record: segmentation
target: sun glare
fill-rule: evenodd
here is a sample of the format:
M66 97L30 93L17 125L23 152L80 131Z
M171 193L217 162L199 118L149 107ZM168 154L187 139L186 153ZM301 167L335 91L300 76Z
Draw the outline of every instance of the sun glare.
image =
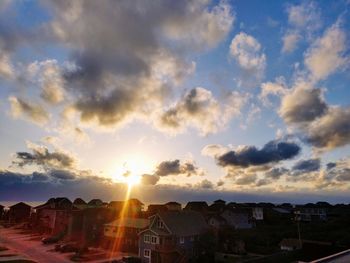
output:
M149 161L143 156L126 156L120 160L123 161L116 162L113 166L112 171L112 178L117 182L121 182L126 184L130 187L134 186L140 183L142 174L149 173L153 167L153 163Z

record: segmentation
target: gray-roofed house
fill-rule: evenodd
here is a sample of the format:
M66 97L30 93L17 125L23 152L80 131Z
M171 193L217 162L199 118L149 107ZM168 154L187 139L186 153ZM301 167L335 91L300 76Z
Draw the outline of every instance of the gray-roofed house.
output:
M196 255L195 244L201 234L205 233L208 229L208 226L204 218L200 213L193 211L182 211L180 212L172 211L158 213L150 218L150 226L139 234L140 238L139 237L140 246L139 255L143 263L176 262L184 262Z
M182 207L180 203L173 201L166 203L165 205L169 211L181 211Z
M208 204L206 202L202 201L190 201L192 202L188 202L184 209L184 210L188 210L200 212L204 214L205 213L207 213L208 209Z

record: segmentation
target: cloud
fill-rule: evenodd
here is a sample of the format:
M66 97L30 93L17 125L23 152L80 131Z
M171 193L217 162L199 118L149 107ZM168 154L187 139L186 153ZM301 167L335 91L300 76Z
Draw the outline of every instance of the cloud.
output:
M306 141L312 144L314 147L326 149L332 149L346 145L350 143L350 108L331 107L328 112L313 122L307 127L306 131Z
M323 80L336 71L340 69L344 69L345 66L349 65L350 57L345 55L348 48L345 31L341 29L339 21L326 30L322 37L315 40L309 49L305 52L305 64L308 69L312 75L313 79L317 81L319 80Z
M301 35L297 32L289 32L285 34L282 39L283 43L282 52L286 52L288 53L294 51L297 45L297 44L301 38Z
M283 167L275 167L271 169L265 173L265 177L268 178L272 179L277 180L283 175L288 173L289 170Z
M178 84L195 70L194 63L188 60L188 55L214 47L225 38L231 29L235 18L230 6L225 2L210 5L206 2L170 1L164 1L155 3L143 2L132 4L128 1L106 1L98 4L94 1L74 1L74 3L64 2L56 2L44 3L53 12L53 19L50 24L58 42L65 44L68 48L70 61L73 66L63 74L66 92L72 97L73 103L67 106L78 116L82 122L105 127L113 127L127 123L136 118L149 121L155 113L168 104L169 95Z
M157 175L147 174L145 174L141 176L141 183L144 185L156 185L160 179L161 178Z
M299 42L305 38L308 40L312 39L315 32L320 28L322 24L321 13L317 3L312 1L305 1L300 4L294 5L287 5L286 11L288 16L288 27L282 38L283 45L282 47L282 51L287 53L291 52L295 50Z
M243 146L234 151L231 150L221 155L215 157L219 166L226 167L240 167L259 166L277 162L290 159L298 155L301 150L300 146L293 142L283 141L279 140L275 140L267 143L260 149L258 149L254 146Z
M216 132L226 126L227 123L234 117L239 115L243 106L245 105L248 99L248 95L243 93L233 92L227 94L226 98L221 102L214 98L213 94L208 90L200 87L196 87L186 92L182 98L174 105L161 114L157 123L160 129L167 129L173 132L179 132L184 130L188 126L193 126L200 130L201 134L204 135Z
M263 103L266 107L271 105L270 96L273 95L278 97L282 97L288 93L288 88L284 77L280 76L281 77L276 78L274 82L266 82L261 84L261 92L259 96L259 98Z
M49 175L54 178L64 180L73 180L77 177L76 176L73 172L66 170L50 170Z
M47 170L55 169L71 169L75 168L76 164L76 159L72 156L65 152L57 150L50 152L47 147L38 145L28 142L27 145L31 152L17 152L15 156L16 160L12 162L17 166L22 167L29 165L36 165L43 168ZM55 174L59 174L59 171L57 170Z
M11 62L9 56L5 53L2 53L0 49L0 52L3 54L0 54L0 78L8 79L12 79L14 76L14 70Z
M287 123L292 124L301 124L310 122L326 113L328 109L328 106L323 97L322 90L318 89L310 88L304 85L300 85L295 88L283 97L280 108L279 113Z
M41 125L46 124L49 120L49 115L45 109L39 104L35 104L26 100L12 96L8 99L11 105L11 111L12 115L14 118L18 118L22 116L22 115L27 119L36 124Z
M266 57L262 50L260 43L253 37L243 32L239 32L232 40L230 47L230 55L234 58L241 69L242 69L245 76L243 78L247 85L254 85L262 79L264 75L266 64Z
M312 172L317 171L319 170L321 166L320 159L308 159L306 160L301 160L294 164L291 170L292 173L296 172L294 173L300 174Z
M164 161L158 164L158 166L157 166L154 174L160 176L176 175L180 175L180 174L188 176L197 175L201 174L200 170L193 162L187 161L183 163L179 162L181 161L177 159L176 160Z
M43 61L36 61L32 63L28 66L27 70L32 80L36 81L41 87L41 91L40 95L42 99L46 102L50 104L55 105L63 101L65 92L64 91L64 82L62 74L62 70L57 61L55 60L47 60Z
M200 182L199 183L197 186L202 189L212 189L214 188L214 184L210 181L206 179L205 179Z

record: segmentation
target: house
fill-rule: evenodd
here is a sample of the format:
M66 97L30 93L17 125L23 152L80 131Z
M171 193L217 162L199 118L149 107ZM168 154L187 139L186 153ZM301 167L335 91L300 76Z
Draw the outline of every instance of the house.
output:
M133 216L137 217L138 216L142 213L144 205L142 202L137 199L130 199L126 201L111 201L107 206L107 207L116 211L116 212L121 213L123 212L124 215Z
M219 229L225 226L227 226L227 222L222 216L218 215L212 215L208 217L207 220L208 225L215 229Z
M98 199L93 199L91 200L86 204L90 207L102 207L104 204L102 200Z
M0 219L2 219L4 214L4 209L5 207L4 206L0 204Z
M212 203L217 204L225 205L226 203L227 202L221 199L217 199L219 200L216 200Z
M9 213L8 211L9 218L9 222L12 223L18 223L23 222L29 220L31 213L31 209L33 208L29 205L23 202L19 202L21 203L18 203L9 207Z
M226 221L228 226L234 227L236 229L247 229L252 228L251 212L249 209L243 208L227 208L220 214Z
M168 209L166 205L160 204L151 204L148 206L147 213L150 217L151 216L160 212L168 211Z
M180 203L172 201L173 202L169 202L165 204L165 205L169 211L181 211L182 209L182 207Z
M317 221L326 221L327 219L327 209L323 207L321 207L316 204L308 204L304 205L297 205L295 208L294 212L296 219L297 220L306 222Z
M291 251L299 249L303 248L302 247L302 242L300 240L296 239L288 238L290 239L283 239L280 243L280 249L286 251Z
M210 205L208 209L209 209L209 211L214 213L218 213L222 212L225 208L226 206L226 202L223 200L220 199L215 201L214 200L213 204Z
M196 211L202 213L206 213L208 210L208 204L206 202L202 201L190 201L192 202L188 202L184 209L185 210Z
M104 207L92 207L90 208L73 210L70 215L69 220L67 235L66 239L73 241L86 245L99 245L103 239L104 235L104 225L114 220L118 215L114 210Z
M88 207L88 205L84 200L80 198L76 198L73 202L73 205L78 208L80 209L84 209Z
M36 212L36 226L39 231L50 234L57 234L63 231L66 231L68 226L69 221L69 217L72 210L77 209L69 199L65 197L60 197L54 198L49 199L46 203L38 206L34 208Z
M140 244L139 255L143 263L176 262L187 262L186 259L189 259L195 256L198 252L195 248L196 242L200 236L208 230L208 226L203 216L199 212L191 211L169 211L158 213L150 218L150 226L139 234L140 238L139 239Z
M104 246L108 249L113 251L118 251L138 254L139 248L139 238L138 233L148 227L149 223L149 219L141 218L135 218L128 217L124 218L120 218L104 225Z

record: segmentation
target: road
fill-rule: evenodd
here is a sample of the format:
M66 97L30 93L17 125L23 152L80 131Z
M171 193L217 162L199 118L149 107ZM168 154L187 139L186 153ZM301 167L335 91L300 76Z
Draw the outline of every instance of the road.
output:
M19 230L0 228L0 245L8 248L13 251L30 259L39 263L68 263L72 262L67 258L68 254L63 254L47 251L53 249L54 245L44 246L40 241L30 240L33 237L29 234L18 234Z

